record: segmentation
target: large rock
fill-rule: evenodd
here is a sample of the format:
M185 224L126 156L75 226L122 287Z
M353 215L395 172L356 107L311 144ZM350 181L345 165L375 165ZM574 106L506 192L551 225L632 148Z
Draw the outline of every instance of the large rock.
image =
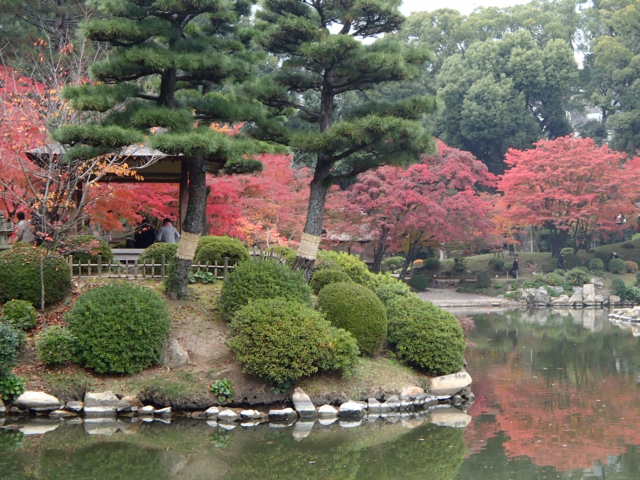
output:
M263 414L260 412L256 410L252 409L241 410L240 415L242 420L259 420L263 418Z
M534 303L537 305L548 305L550 302L551 297L550 296L546 288L542 286L538 287L535 291L534 298Z
M188 353L181 345L176 339L171 339L166 348L164 355L163 365L170 368L179 368L185 366L190 363L190 358Z
M292 434L293 438L297 441L301 441L310 435L312 431L315 424L315 419L310 421L298 421L294 426Z
M221 411L218 416L218 421L222 423L232 423L236 422L240 420L240 416L235 411L228 409L224 409L226 410Z
M584 304L583 295L583 291L582 287L574 287L573 292L569 300L569 304L575 306L581 306Z
M297 419L298 415L294 409L290 408L285 408L283 409L273 409L269 410L268 415L270 422L281 423L288 423Z
M604 288L604 281L602 278L598 277L593 277L590 279L590 283L592 284L598 289Z
M459 392L465 388L470 386L473 380L467 371L463 370L459 372L447 375L431 378L431 394L438 396L449 396Z
M38 391L26 391L15 400L14 405L22 409L26 409L37 412L46 412L60 409L63 405L59 399L46 393Z
M410 385L405 387L401 390L400 397L401 400L415 400L419 396L425 394L424 389L418 386Z
M221 410L217 407L213 406L211 407L210 407L204 412L204 416L208 419L212 420L213 419L217 419L218 416Z
M298 413L301 418L315 418L317 415L317 411L309 396L300 388L298 386L294 391L292 397L292 401L294 405L294 408Z
M83 411L84 407L84 403L80 401L70 401L66 403L66 409L73 412L77 413L81 413Z
M621 299L619 296L615 295L610 295L608 299L609 303L610 306L617 305L621 303Z
M340 418L359 419L363 417L366 411L366 405L364 402L348 401L341 404L339 410L338 414Z
M587 305L595 305L597 301L596 299L595 284L584 284L582 288L583 298L583 302Z
M318 415L320 419L335 418L338 416L338 410L334 407L328 404L325 404L318 408Z
M49 419L43 419L37 418L31 420L26 424L20 426L18 430L25 435L43 435L47 433L57 429L61 424L59 420Z
M112 416L116 414L118 408L122 406L120 399L111 391L105 392L88 392L85 394L84 407L84 412L86 416L92 416L96 417L105 416Z
M570 301L570 297L567 295L560 295L552 300L552 305L557 306L562 306L571 305Z

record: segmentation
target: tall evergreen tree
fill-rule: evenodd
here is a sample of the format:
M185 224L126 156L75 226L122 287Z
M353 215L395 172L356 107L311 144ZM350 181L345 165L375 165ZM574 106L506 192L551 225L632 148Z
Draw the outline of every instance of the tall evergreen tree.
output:
M109 58L92 66L93 83L67 89L66 94L76 109L91 113L86 124L64 126L55 132L54 137L68 148L64 161L81 162L137 142L146 141L150 146L168 154L183 155L183 175L187 176L189 197L175 268L170 278L168 292L172 296L179 298L186 296L187 278L197 244L202 231L206 198L206 170L209 160L224 163L224 171L231 173L252 171L262 167L258 161L247 157L248 153L257 152L258 143L240 135L231 137L209 127L212 122L233 122L242 121L252 117L254 108L249 99L237 95L233 87L250 76L255 59L252 47L253 28L246 22L254 0L97 0L101 18L88 22L84 27L88 38L113 46Z
M267 130L273 137L290 146L298 158L313 166L307 217L296 264L309 272L315 260L322 232L326 198L331 185L348 183L362 172L386 164L406 164L414 162L431 147L431 138L422 126L421 118L434 107L431 97L386 98L376 89L389 82L401 82L417 75L427 56L425 50L414 49L388 34L397 31L404 19L398 10L401 0L264 0L258 13L263 45L280 60L274 72L260 81L259 98L277 113L292 114L288 122Z

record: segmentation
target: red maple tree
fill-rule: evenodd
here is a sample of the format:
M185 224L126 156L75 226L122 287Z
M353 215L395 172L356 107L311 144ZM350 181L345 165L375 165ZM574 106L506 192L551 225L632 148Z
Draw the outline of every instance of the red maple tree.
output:
M500 179L498 187L504 194L498 203L500 215L506 223L515 226L534 226L548 228L551 233L552 252L556 257L570 236L577 239L577 247L581 246L580 239L585 239L596 230L609 231L624 228L624 223L638 214L636 185L640 179L640 158L628 159L626 154L614 151L607 146L598 146L592 138L576 138L568 136L550 140L542 140L535 144L535 148L527 150L509 150L506 156L506 164L510 167Z
M471 153L448 146L442 142L438 142L438 154L423 157L421 162L406 169L388 166L363 174L347 193L350 225L364 225L374 240L374 270L379 270L381 261L389 248L406 253L406 265L412 264L421 245L440 245L450 242L467 242L488 232L491 225L488 219L491 204L489 199L479 191L477 187L487 187L493 184L494 178L483 163L476 159Z

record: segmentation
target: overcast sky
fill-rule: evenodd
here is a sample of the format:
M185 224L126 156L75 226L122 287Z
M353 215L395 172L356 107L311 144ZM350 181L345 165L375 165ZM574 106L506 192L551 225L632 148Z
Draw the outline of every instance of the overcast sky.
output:
M468 14L476 8L481 6L485 7L490 6L503 7L520 3L526 3L527 0L403 0L402 12L406 15L414 12L436 10L442 8L450 8L459 10L463 13Z

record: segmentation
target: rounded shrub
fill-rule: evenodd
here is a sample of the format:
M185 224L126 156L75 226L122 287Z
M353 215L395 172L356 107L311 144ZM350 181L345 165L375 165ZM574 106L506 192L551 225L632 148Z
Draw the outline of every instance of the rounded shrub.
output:
M493 257L489 259L488 264L489 267L492 271L500 273L505 271L505 262L503 258L495 257Z
M6 375L11 368L16 364L18 355L24 342L24 334L8 324L0 323L0 376Z
M59 255L31 245L20 244L0 253L0 304L13 299L17 299L29 301L34 305L39 306L41 301L41 265L42 263L45 291L45 305L51 305L57 303L64 299L71 290L71 272L68 263Z
M311 291L302 273L292 269L276 260L270 259L261 259L259 260L248 260L239 264L227 277L224 283L219 303L222 312L228 319L236 311L251 300L257 299L281 297L309 304L311 297Z
M139 264L145 263L149 264L154 263L160 263L164 257L167 262L171 259L174 258L177 252L178 244L172 243L159 242L151 245L144 250L140 256L138 262Z
M491 287L491 277L489 273L485 271L481 271L477 273L477 277L476 286L479 288L483 288L483 289Z
M93 289L81 296L67 316L71 334L77 339L77 358L85 366L93 369L99 373L135 373L160 362L169 331L170 320L165 301L159 294L148 288L130 284L116 283Z
M318 253L316 264L317 269L320 270L328 268L342 270L355 282L361 285L368 285L372 275L367 266L361 259L353 255L344 252L340 252L329 250L323 250Z
M59 250L62 255L72 255L75 261L82 263L97 262L99 257L102 262L109 263L113 260L113 253L107 241L97 238L92 235L77 235L67 239Z
M452 373L458 371L463 367L464 361L465 340L462 328L457 320L452 314L416 297L397 298L389 308L389 342L400 359L427 372L439 375Z
M8 373L4 375L0 375L0 400L7 402L11 402L21 395L25 390L26 381L13 373Z
M360 351L371 356L380 349L386 339L387 331L387 318L385 306L373 291L360 285L349 282L340 282L327 285L320 292L318 298L318 308L325 313L328 320L336 327L343 328L353 334L357 341Z
M56 366L69 364L75 361L76 356L77 340L68 328L56 325L48 327L39 334L36 339L36 347L38 359L47 366Z
M33 329L37 324L37 311L34 307L31 302L23 300L11 300L4 304L0 318L1 322L7 323L20 330L27 331Z
M434 257L430 257L425 260L423 267L426 270L430 272L436 272L440 270L441 268L441 264L440 260Z
M627 271L627 267L624 260L619 258L612 258L608 263L608 271L615 274L621 274L626 272Z
M604 263L602 259L595 257L597 258L594 258L590 259L587 265L588 269L593 272L600 272L604 270Z
M623 299L625 299L626 295L627 288L624 281L620 278L613 278L611 284L611 291L616 295L622 298Z
M403 266L405 259L401 256L392 256L394 257L389 257L383 260L381 264L382 270L384 272L392 272L398 270Z
M350 282L351 279L344 271L336 269L324 269L320 270L316 270L313 275L312 279L310 283L312 289L315 294L318 294L321 289L325 286L331 283L342 282Z
M358 350L354 340L349 333L334 328L325 320L321 314L310 307L296 301L283 298L273 298L253 301L238 310L231 324L232 336L229 345L246 372L281 387L288 386L294 381L317 372L321 369L332 370L343 370L351 368L356 361Z
M399 296L407 296L412 294L411 289L406 283L388 274L379 274L372 277L371 287L374 292L383 303L383 304L387 305L389 301Z
M216 264L220 265L224 264L225 258L228 259L229 264L237 264L249 258L249 252L245 245L240 240L226 236L203 236L200 240L195 254L194 263L202 265L205 264Z
M564 275L557 271L553 271L555 272L548 273L543 276L543 279L546 284L552 286L563 286L566 281Z
M581 286L589 282L591 277L587 271L580 267L569 270L565 275L565 279L569 285L574 286Z
M634 261L625 261L626 272L629 273L634 273L638 272L638 263Z
M415 291L422 292L426 290L429 286L431 282L431 278L429 276L422 274L413 274L408 280L407 282Z

